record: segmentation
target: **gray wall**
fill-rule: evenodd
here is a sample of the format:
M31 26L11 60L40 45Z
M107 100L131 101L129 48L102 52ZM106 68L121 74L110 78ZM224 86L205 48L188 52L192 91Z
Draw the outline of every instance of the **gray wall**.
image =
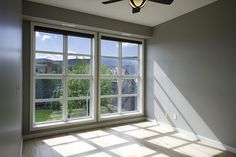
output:
M22 110L23 108L22 125L22 134L24 135L29 134L30 124L30 70L31 72L30 67L30 56L31 58L30 51L30 47L31 43L30 38L30 22L24 20L23 23L22 28L23 26L23 58L22 56L23 62L23 101L23 105Z
M147 100L147 116L176 127L181 128L214 140L218 140L225 144L236 148L236 137L235 139L236 127L235 123L236 115L236 103L235 99L236 93L236 22L236 0L220 0L212 4L160 25L155 27L153 38L147 41L147 68L146 66L147 80L146 92ZM177 120L174 121L173 114L177 114Z
M37 20L43 19L48 20L49 20L49 22L57 21L61 21L63 23L59 23L57 24L68 23L76 24L81 27L86 26L85 28L88 29L93 29L97 30L101 32L107 32L117 34L121 34L126 33L134 35L138 37L151 37L152 35L152 27L145 26L121 21L103 17L93 15L80 12L73 11L61 8L59 8L42 4L30 2L24 0L23 3L23 15L33 17Z
M21 96L22 92L21 89L22 83L21 74L22 70L21 57L22 52L21 48L22 46L21 39L21 0L9 0L3 1L4 0L0 1L0 35L1 33L0 42L0 157L15 157L20 156L22 134L21 136L21 115L22 111L21 106L22 102Z

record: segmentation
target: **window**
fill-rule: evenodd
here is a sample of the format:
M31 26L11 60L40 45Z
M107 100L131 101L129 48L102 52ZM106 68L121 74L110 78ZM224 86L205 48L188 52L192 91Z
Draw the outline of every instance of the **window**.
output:
M94 55L93 51L94 43L94 35L77 32L73 32L44 27L34 26L34 36L33 63L34 67L33 74L33 125L57 122L64 122L83 119L93 119L94 114L93 113L94 104L93 93L94 80L93 73L93 62Z
M143 59L143 42L136 39L118 38L100 34L97 44L96 33L84 31L80 31L75 29L53 26L45 24L32 23L32 46L31 93L32 106L31 109L31 129L46 128L61 125L69 125L83 122L94 122L115 117L120 117L138 115L143 114L143 91L142 93L143 85L142 81L143 75L142 69ZM100 48L97 53L96 47Z
M142 43L138 41L129 40L105 36L101 36L100 47L100 94L100 113L102 118L133 113L137 113L142 112L142 104L141 100L142 92L142 78L142 73L139 67L142 66L141 58L142 52Z

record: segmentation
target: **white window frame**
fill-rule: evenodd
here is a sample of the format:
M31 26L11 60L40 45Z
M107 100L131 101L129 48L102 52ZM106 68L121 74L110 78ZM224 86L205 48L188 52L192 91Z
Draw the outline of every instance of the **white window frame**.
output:
M97 116L96 112L97 106L96 107L97 102L96 98L97 84L96 86L97 75L96 71L97 63L96 44L97 46L97 33L95 32L76 29L52 25L48 24L44 24L35 22L31 22L31 61L30 84L30 131L41 130L43 129L54 128L58 126L63 126L79 124L86 123L95 122ZM62 74L43 74L37 75L35 72L35 56L36 52L35 47L35 34L34 27L39 26L49 28L71 31L81 33L85 33L94 35L91 41L91 55L68 54L67 49L68 44L67 41L68 36L63 34L63 52L57 52L37 51L37 53L58 54L62 55L64 63L63 64L63 70ZM37 102L54 101L59 101L63 103L62 112L62 120L57 121L41 122L35 123L35 101L36 103L35 94L35 81L37 78L46 79L56 79L58 78L62 80L63 84L63 98L54 99L47 99L37 100ZM67 119L67 100L80 100L82 99L90 99L90 109L91 115L85 118ZM90 74L86 75L74 74L68 74L67 69L68 55L79 56L87 56L91 57ZM67 96L67 80L72 78L81 79L90 79L90 96L86 97L75 97L71 98Z
M98 97L98 121L103 121L107 120L123 118L128 117L139 116L144 115L144 98L143 100L144 94L144 87L143 89L144 83L144 70L143 72L144 64L144 40L130 37L126 37L117 35L113 35L104 33L99 33L98 41L99 45L98 62L99 68L98 72L99 70L100 72L101 63L101 59L102 57L109 58L113 58L117 59L118 58L118 74L117 76L109 75L103 75L99 72L98 77L98 82L99 86L98 88L99 92ZM122 70L121 72L122 66L122 59L127 59L130 57L122 57L122 42L118 42L119 46L118 47L118 57L107 56L101 56L101 46L102 36L104 36L128 40L138 41L142 43L140 45L139 43L138 56L138 75L136 76L132 76L126 75L128 76L122 76ZM116 95L101 95L101 80L104 79L114 79L118 80L118 94ZM116 113L101 114L101 98L117 98L118 100L117 104L118 110L118 112ZM122 85L121 80L123 80L124 79L138 79L137 90L137 94L122 94ZM122 108L122 97L129 97L131 96L137 96L137 111L135 111L121 112Z
M89 31L81 29L73 28L62 26L47 24L36 22L31 22L31 30L30 37L31 46L31 50L30 81L30 132L39 130L43 130L53 128L64 126L70 126L80 124L84 124L115 119L142 116L144 115L144 55L144 45L145 43L143 39L136 38L117 35L113 35L104 33L100 33L93 31ZM57 29L62 30L72 31L80 33L85 33L94 35L92 47L92 54L91 58L92 62L90 70L92 75L84 76L87 77L92 78L91 89L94 91L90 93L90 107L92 107L91 112L91 119L77 119L68 121L48 122L40 124L34 125L35 103L35 75L34 77L35 71L35 43L35 38L34 27L36 26L40 26L44 27ZM100 70L101 36L105 36L124 39L138 41L142 43L139 49L139 72L138 79L139 77L137 93L138 95L137 102L138 112L131 112L116 114L109 116L102 117L100 111L100 81L101 77ZM60 53L63 57L64 65L62 70L68 71L64 68L67 68L67 53L64 53L67 50L63 50L63 53ZM78 76L81 80L81 75L75 75L71 74L68 78L74 78ZM65 95L67 95L67 90L62 93ZM121 62L121 56L119 56L119 62ZM127 76L127 78L132 78L132 76ZM130 94L126 96L131 96L134 94ZM71 98L68 98L63 100L65 101ZM53 78L57 75L54 73ZM57 77L61 77L60 73ZM63 79L64 83L65 87L65 79ZM63 112L67 114L67 110ZM55 52L50 52L51 55ZM51 79L50 74L47 74ZM68 89L64 87L63 89L65 90ZM65 106L64 110L65 110L67 105ZM64 39L63 41L68 41ZM75 53L71 55L76 55Z

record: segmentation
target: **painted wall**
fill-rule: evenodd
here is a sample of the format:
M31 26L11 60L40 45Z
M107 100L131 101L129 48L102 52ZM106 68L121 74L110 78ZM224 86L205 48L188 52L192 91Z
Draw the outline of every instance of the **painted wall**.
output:
M146 89L147 117L155 119L161 122L169 124L178 128L184 129L211 139L219 141L232 147L236 148L236 137L235 139L236 127L235 123L236 115L236 105L235 101L236 91L236 7L236 0L220 0L212 4L165 23L155 27L153 38L147 41L147 54L146 79L147 84ZM177 114L177 120L174 119L173 114Z
M21 16L21 0L9 0L5 1L0 1L0 35L1 33L0 42L0 157L16 157L20 156L21 148L21 141L22 137L21 132L22 125L21 121L22 111L22 90L21 92L22 80L21 75L22 69L22 65L21 56L22 52L21 47L22 47Z
M30 125L30 70L31 72L30 59L31 55L30 54L30 47L31 43L30 38L30 22L24 20L23 23L22 27L23 33L23 58L22 56L23 62L23 99L23 103L22 110L23 108L22 123L22 131L23 135L25 135L29 133Z
M78 25L78 27L88 29L95 30L101 32L111 33L116 34L128 34L139 37L151 37L152 35L152 27L145 26L121 21L103 17L98 16L80 12L73 11L61 8L46 5L23 0L23 16L27 16L35 18L33 19L39 21L43 19L51 23L54 22L60 25L62 25L62 23L70 23ZM59 21L60 22L55 22L55 21Z

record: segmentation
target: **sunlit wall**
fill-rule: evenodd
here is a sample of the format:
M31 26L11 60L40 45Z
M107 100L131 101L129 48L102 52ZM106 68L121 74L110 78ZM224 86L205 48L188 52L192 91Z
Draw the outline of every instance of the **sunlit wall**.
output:
M236 91L236 61L235 63L236 55L236 0L219 0L219 1L190 13L155 27L153 38L147 41L146 80L146 92L147 116L160 122L168 124L214 140L219 141L232 147L236 148L236 137L235 139L236 127L235 123L236 113L235 97Z

